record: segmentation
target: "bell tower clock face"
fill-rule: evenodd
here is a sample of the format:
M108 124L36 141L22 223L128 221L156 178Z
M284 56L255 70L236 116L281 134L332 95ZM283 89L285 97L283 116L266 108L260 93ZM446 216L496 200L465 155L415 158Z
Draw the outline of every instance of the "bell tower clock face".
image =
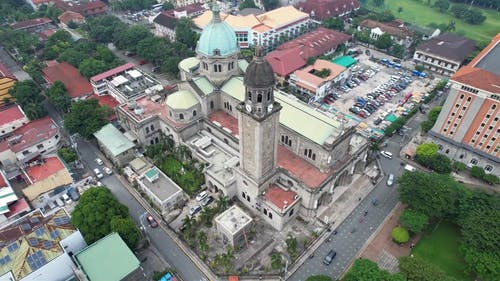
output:
M246 111L249 113L253 112L252 111L252 108L250 104L246 104L245 107Z

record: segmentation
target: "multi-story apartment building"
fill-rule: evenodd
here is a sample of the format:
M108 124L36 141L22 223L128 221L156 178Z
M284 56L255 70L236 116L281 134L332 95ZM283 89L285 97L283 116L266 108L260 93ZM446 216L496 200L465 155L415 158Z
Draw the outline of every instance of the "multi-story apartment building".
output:
M259 15L249 14L244 16L242 15L220 14L222 20L229 24L234 31L240 48L249 48L260 44L265 47L266 51L270 51L274 49L279 45L285 42L295 38L307 32L310 24L310 18L308 14L300 11L292 6L284 6ZM193 20L195 24L198 28L203 29L210 21L212 17L212 12L208 11Z
M436 122L429 134L440 147L440 151L452 159L464 163L470 167L477 166L484 168L486 172L500 176L500 84L500 32L486 48L467 65L459 69L451 78L452 85L446 101Z
M445 33L429 40L417 46L413 58L415 62L434 72L449 76L455 73L460 67L469 54L475 50L475 42L464 37L448 33Z

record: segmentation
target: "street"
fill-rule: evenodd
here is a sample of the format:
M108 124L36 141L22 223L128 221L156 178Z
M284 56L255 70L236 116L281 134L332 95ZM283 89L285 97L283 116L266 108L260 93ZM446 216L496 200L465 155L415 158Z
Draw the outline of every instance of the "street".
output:
M382 223L399 201L397 189L397 183L389 187L386 184L388 175L392 173L396 178L403 173L403 168L402 161L399 157L399 153L403 144L411 140L419 131L420 123L427 119L426 114L418 113L405 125L411 129L403 136L396 134L387 140L388 146L381 149L391 152L394 156L391 160L380 155L380 163L385 175L383 179L343 222L332 229L337 231L336 236L332 233L329 237L331 241L325 240L324 244L319 247L312 258L308 259L288 280L297 281L302 281L313 275L319 275L321 274L331 276L335 280L341 277L344 272L365 244L369 243L368 239ZM336 251L337 255L330 265L325 265L321 262L327 254L332 249ZM430 106L431 108L438 105L444 97L439 97ZM372 204L373 199L377 199L377 207ZM366 211L368 212L366 216L364 215Z
M100 181L110 189L113 194L120 202L128 207L130 215L138 225L144 226L145 234L153 246L157 248L160 253L169 264L176 270L178 275L184 280L189 281L194 281L203 280L204 276L170 237L163 231L161 227L155 228L151 228L144 219L146 211L129 192L117 178L118 177L114 174L105 177ZM95 168L102 168L102 166L98 166L94 159L98 157L98 151L95 146L90 144L78 137L77 142L78 151L81 159L89 171ZM161 271L165 268L158 268L157 271Z

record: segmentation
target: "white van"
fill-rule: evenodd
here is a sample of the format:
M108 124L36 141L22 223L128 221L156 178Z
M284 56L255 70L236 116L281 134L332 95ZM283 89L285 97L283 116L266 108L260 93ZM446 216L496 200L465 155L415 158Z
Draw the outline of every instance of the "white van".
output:
M416 171L416 168L412 166L407 164L408 165L405 165L404 169L408 171L412 172Z

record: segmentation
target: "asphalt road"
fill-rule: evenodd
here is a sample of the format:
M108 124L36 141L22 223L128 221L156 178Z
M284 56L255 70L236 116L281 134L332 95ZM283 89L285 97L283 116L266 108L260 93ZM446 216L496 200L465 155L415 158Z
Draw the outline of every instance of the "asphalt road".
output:
M381 167L386 176L341 224L336 227L337 235L331 234L330 237L331 242L325 241L314 254L314 256L306 261L288 280L297 281L302 281L313 275L328 275L336 279L340 278L343 273L347 268L370 237L382 223L396 205L399 200L396 183L390 187L386 186L387 179L387 175L392 173L397 177L402 174L404 166L402 161L398 156L402 146L418 133L420 124L423 121L427 119L425 114L417 113L410 121L407 125L410 129L404 137L396 134L388 140L388 146L381 149L391 152L394 156L391 160L380 155L380 161ZM331 249L336 251L337 255L330 265L323 264L322 261ZM444 95L430 105L431 108L437 105L444 97ZM378 202L377 207L371 203L375 198ZM363 213L368 212L366 216Z
M138 225L144 226L145 233L153 246L156 247L165 260L174 268L177 270L178 274L183 280L192 281L204 280L204 276L185 254L175 243L160 227L156 228L150 228L145 220L146 210L142 207L117 178L114 174L103 178L101 182L109 188L113 194L120 202L128 207L130 215ZM102 170L102 166L98 166L94 160L98 157L97 150L95 146L78 137L77 144L79 155L87 168L91 171L97 167ZM158 271L164 270L159 268Z

